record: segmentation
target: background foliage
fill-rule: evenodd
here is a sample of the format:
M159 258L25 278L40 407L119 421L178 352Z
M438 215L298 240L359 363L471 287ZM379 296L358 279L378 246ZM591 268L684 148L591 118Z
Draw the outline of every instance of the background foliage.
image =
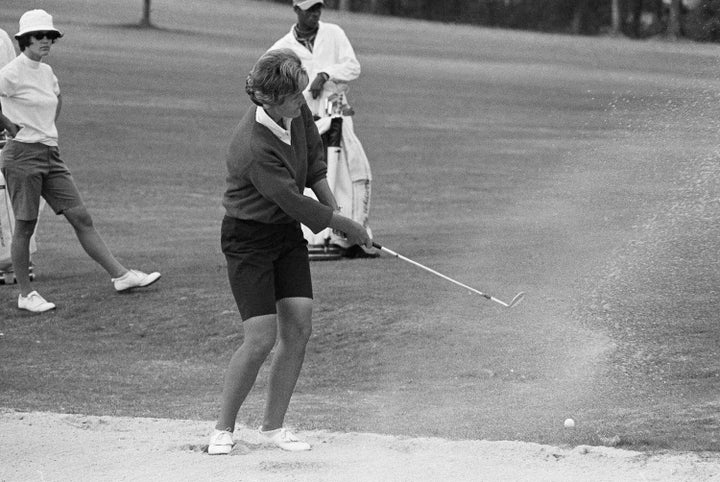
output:
M433 0L325 0L327 7L331 9L436 21L549 32L559 32L589 35L609 34L623 35L633 38L644 38L660 35L667 36L673 39L684 38L700 41L717 41L720 37L720 0L447 0L440 2ZM287 0L267 0L287 4Z

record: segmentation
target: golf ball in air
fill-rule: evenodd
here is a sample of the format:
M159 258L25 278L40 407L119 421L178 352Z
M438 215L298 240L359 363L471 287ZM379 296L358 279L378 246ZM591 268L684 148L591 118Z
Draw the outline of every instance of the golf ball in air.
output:
M575 421L571 418L567 418L564 422L564 427L567 428L571 428L575 427Z

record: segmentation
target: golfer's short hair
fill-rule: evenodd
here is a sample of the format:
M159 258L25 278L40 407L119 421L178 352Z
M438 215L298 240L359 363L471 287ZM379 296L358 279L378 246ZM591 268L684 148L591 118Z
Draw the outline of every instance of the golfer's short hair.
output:
M271 105L278 105L285 96L298 93L301 89L301 84L308 82L308 76L298 56L291 49L279 49L269 51L260 57L251 70L246 79L246 91L252 101L259 106L266 104Z

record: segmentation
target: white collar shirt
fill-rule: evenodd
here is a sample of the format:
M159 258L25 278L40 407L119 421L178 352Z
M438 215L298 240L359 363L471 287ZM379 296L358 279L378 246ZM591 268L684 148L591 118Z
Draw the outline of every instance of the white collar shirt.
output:
M283 118L283 123L287 126L287 130L283 128L268 115L263 107L258 106L256 110L255 121L266 127L279 139L286 144L291 146L291 123L292 119L287 118Z

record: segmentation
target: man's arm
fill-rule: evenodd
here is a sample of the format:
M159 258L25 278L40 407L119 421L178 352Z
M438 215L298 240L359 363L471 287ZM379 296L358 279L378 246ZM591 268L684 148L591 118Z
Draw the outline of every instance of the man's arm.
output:
M318 47L315 53L316 66L320 68L315 77L311 82L309 90L314 100L321 96L324 85L329 79L339 82L348 82L359 78L361 67L348 38L340 27L326 24L321 32L323 36L322 40L316 40L316 43L325 45L325 49ZM328 49L326 45L330 45L333 47Z
M58 94L57 96L58 102L56 110L55 120L57 120L60 114L60 113L62 106L62 98L61 94Z
M329 36L329 40L333 45L332 54L334 58L330 59L319 59L322 66L320 70L328 75L330 79L343 82L349 82L358 78L361 72L361 67L350 42L343 30L336 26L336 28L328 31Z
M310 85L309 90L311 92L313 99L317 99L320 95L322 91L323 87L325 83L329 79L329 75L325 72L319 72L315 78Z
M15 137L20 127L4 115L0 106L0 128L7 131L9 137Z

